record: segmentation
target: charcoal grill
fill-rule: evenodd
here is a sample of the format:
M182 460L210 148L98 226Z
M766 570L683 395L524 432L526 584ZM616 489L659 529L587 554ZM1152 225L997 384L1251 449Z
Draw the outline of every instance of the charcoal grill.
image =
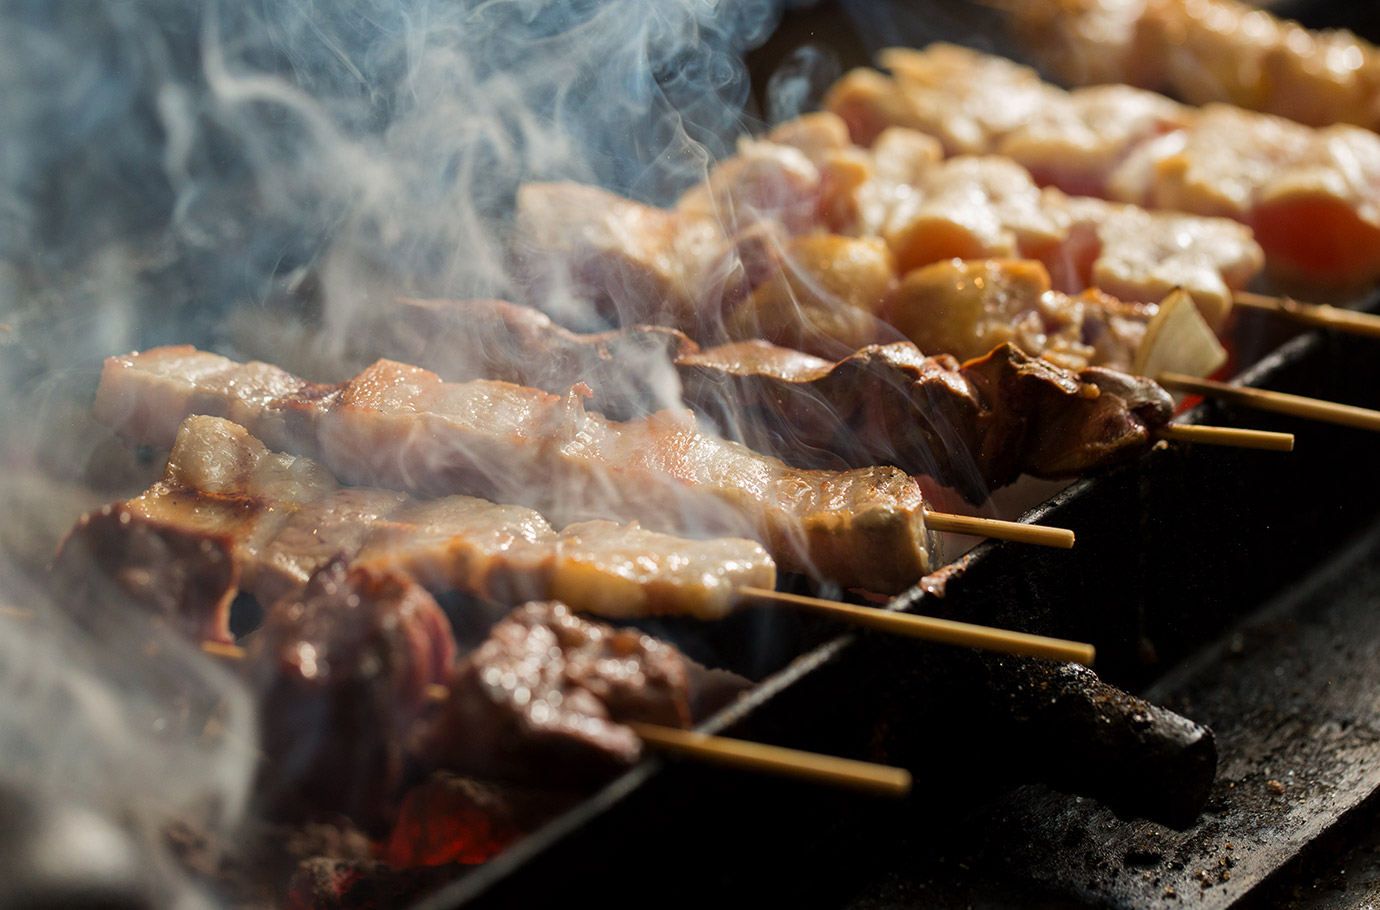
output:
M1005 722L1002 701L1021 694L980 689L997 659L870 634L839 635L809 650L708 726L732 734L902 764L916 771L915 795L899 805L657 760L640 766L543 831L419 906L511 906L557 898L593 869L615 873L620 891L685 905L765 893L784 904L827 907L1028 906L1034 893L1056 906L1229 906L1274 899L1373 826L1380 786L1380 678L1373 673L1380 639L1380 493L1368 476L1380 446L1371 434L1201 404L1188 419L1294 431L1300 444L1292 457L1219 449L1164 448L1109 474L1077 483L1026 517L1075 529L1078 547L1057 555L1006 544L985 543L960 561L938 594L916 590L905 596L908 609L1091 639L1099 647L1099 674L1214 727L1222 764L1205 813L1186 831L1117 816L1102 804L1023 782L1076 760L1085 745ZM1311 332L1283 345L1244 377L1255 385L1380 407L1380 377L1369 341Z
M1124 781L1134 770L1090 767L1087 740L1022 721L1040 695L1021 690L1020 668L1003 659L866 633L839 634L828 624L784 612L749 610L703 632L703 652L764 682L704 728L786 745L904 765L916 773L915 795L896 803L659 759L642 763L511 849L418 903L417 908L541 906L593 891L621 902L677 906L747 903L839 908L1009 906L1267 906L1289 897L1321 908L1331 896L1312 897L1315 883L1348 883L1337 900L1363 895L1354 883L1380 832L1380 680L1373 671L1380 644L1380 492L1369 473L1380 452L1375 435L1209 404L1191 410L1188 420L1294 431L1300 444L1293 456L1188 446L1164 447L1101 477L1077 482L1026 517L1077 531L1079 546L1065 553L988 542L897 602L905 609L1093 641L1102 678L1214 727L1221 766L1205 813L1184 831L1134 817L1174 793L1174 780ZM1375 342L1316 332L1293 337L1266 316L1241 315L1254 347L1273 351L1244 378L1274 389L1380 408ZM874 20L892 30L877 43L991 35L986 14L951 0L920 9L881 4ZM768 72L811 30L837 44L842 66L863 62L867 50L835 6L826 4L791 18L758 57L757 72ZM1050 788L1097 792L1101 774L1128 794L1108 803ZM1335 9L1294 4L1287 13L1336 17Z
M824 628L752 613L719 631L717 642L732 654L732 639L768 622L781 655L806 650L705 728L806 748L901 764L916 771L915 795L898 805L659 760L647 761L535 836L418 906L513 906L558 900L593 870L613 874L619 894L671 905L753 902L830 908L1005 907L1351 906L1380 893L1380 865L1372 856L1380 832L1380 580L1380 488L1370 476L1380 445L1373 435L1205 402L1187 413L1185 420L1295 432L1299 448L1290 456L1188 446L1161 447L1136 463L1073 485L1025 517L1076 531L1079 545L1067 554L987 542L901 600L905 609L1093 641L1101 677L1213 727L1221 764L1204 813L1185 831L1117 814L1101 802L1056 791L1040 780L1088 791L1086 743L1015 721L1027 703L1000 659L866 633L830 637ZM1266 316L1243 314L1239 337L1269 354L1241 377L1249 385L1380 408L1375 343L1318 331L1293 337ZM882 4L870 19L896 31L871 44L964 38L955 28L993 35L983 12L944 2L936 12ZM865 61L864 45L834 4L787 21L757 58L763 73L816 33L828 36L845 67ZM1373 26L1335 3L1295 3L1280 12L1316 25ZM1123 782L1123 789L1164 800L1163 781Z

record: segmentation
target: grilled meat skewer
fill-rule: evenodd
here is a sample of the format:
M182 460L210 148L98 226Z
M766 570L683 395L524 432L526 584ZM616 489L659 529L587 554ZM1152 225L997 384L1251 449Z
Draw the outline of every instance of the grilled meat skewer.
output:
M591 783L631 766L642 755L641 741L624 722L641 721L686 728L691 722L688 667L677 648L634 630L619 630L578 617L559 602L529 603L513 610L492 627L485 642L458 663L451 627L431 595L406 576L362 567L347 569L343 559L319 568L301 592L272 605L261 628L250 637L242 671L261 703L263 720L261 798L278 816L313 817L339 810L371 829L387 823L395 812L407 754L425 770L463 770L497 778L536 780L554 788ZM429 688L446 686L447 697L439 707L430 702Z
M941 43L922 51L891 49L880 56L895 78L865 69L848 74L831 91L824 104L848 121L854 140L867 143L890 123L921 130L940 138L949 154L1003 155L1032 172L1040 183L1123 203L1208 216L1229 217L1249 226L1265 251L1267 266L1276 278L1314 289L1343 290L1368 285L1380 277L1380 208L1373 202L1380 183L1380 135L1348 124L1318 128L1221 104L1192 109L1145 91L1124 86L1103 86L1065 91L1041 81L1032 70L996 57ZM952 168L979 159L955 158Z
M550 602L519 606L491 629L487 640L446 675L447 697L438 714L417 737L417 751L425 765L501 778L567 784L599 779L633 764L641 756L641 741L625 723L635 721L680 727L691 725L687 664L674 647L631 629L618 630L574 615L565 604Z
M311 817L340 811L368 828L387 823L403 776L406 744L427 703L428 686L443 683L456 657L456 647L451 627L440 607L425 590L405 576L362 567L347 570L345 560L336 559L321 567L295 595L273 604L249 643L242 669L260 705L262 763L259 798L278 816Z
M649 323L674 326L707 343L750 337L774 320L767 315L799 308L827 320L828 330L815 334L842 339L838 344L809 352L835 359L879 338L875 313L895 282L915 268L953 258L1028 258L1043 262L1059 290L1074 295L1093 286L1128 302L1156 302L1176 288L1187 290L1214 328L1225 319L1233 295L1258 274L1265 260L1248 227L1224 218L1150 210L1040 187L1028 171L1006 157L942 158L939 141L904 126L883 129L867 149L851 143L844 120L828 112L808 115L760 140L744 140L738 154L720 164L704 186L687 194L674 209L658 209L572 183L528 184L519 192L517 237L522 285L536 305L548 303L546 289L558 287L596 303L617 324ZM824 342L807 335L773 339L797 347ZM657 233L642 230L648 219L664 223ZM700 235L717 229L712 245ZM678 239L687 232L696 238L692 245Z
M187 347L170 347L108 360L97 392L96 416L125 436L145 444L170 448L180 421L190 414L226 415L272 447L314 457L345 482L372 483L434 495L467 492L536 508L560 523L599 518L641 520L650 527L711 536L742 535L758 538L783 569L885 593L902 590L930 570L934 543L925 523L925 504L915 479L895 468L877 467L840 472L802 470L697 430L690 415L663 412L621 423L584 410L579 386L563 399L531 388L498 382L443 383L433 372L382 360L347 383L315 385L264 363L241 364Z
M1222 102L1277 115L1312 126L1346 123L1380 131L1380 49L1343 28L1312 31L1251 4L1226 0L1001 0L1000 6L1010 13L1012 31L1039 59L1040 65L1067 85L1124 83L1178 97L1191 104Z
M961 367L953 357L924 357L908 342L869 346L836 363L763 342L743 342L702 350L676 330L644 326L594 335L573 334L531 308L500 301L405 301L394 307L371 338L369 356L391 356L424 366L448 380L498 378L558 391L584 380L592 387L592 407L614 417L631 417L658 408L670 378L687 405L754 449L775 454L795 466L814 468L894 464L912 474L925 474L977 501L1024 472L1043 477L1077 476L1136 456L1148 447L1173 410L1170 398L1152 382L1093 367L1075 374L1004 345ZM668 378L654 368L670 359L677 374ZM966 303L940 303L957 309Z
M238 425L216 417L190 417L179 430L163 478L141 496L83 518L63 544L58 564L96 554L103 574L201 640L228 642L228 606L236 590L248 591L266 606L301 592L311 575L336 560L356 570L406 573L434 591L461 590L505 604L550 597L564 598L573 608L609 616L630 617L667 613L719 619L734 607L740 586L775 587L775 564L757 542L743 539L690 540L599 520L573 524L558 533L532 509L458 495L419 501L396 491L339 485L324 467L308 458L274 453ZM168 584L196 572L197 586Z

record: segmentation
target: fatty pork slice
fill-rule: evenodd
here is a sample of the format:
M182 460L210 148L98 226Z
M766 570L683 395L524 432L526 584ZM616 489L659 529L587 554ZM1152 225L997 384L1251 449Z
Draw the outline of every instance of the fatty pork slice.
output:
M642 322L673 326L696 337L724 297L733 297L743 276L735 266L732 246L716 219L645 205L601 189L568 182L526 184L518 191L515 248L524 299L535 306L559 308L568 297L590 302L603 319L616 323ZM589 321L587 314L567 313L580 321Z
M775 586L775 565L758 543L741 539L690 540L611 522L579 522L558 534L540 514L528 508L458 495L420 501L398 491L340 486L312 459L271 452L240 426L219 418L191 417L179 433L164 477L142 496L84 520L73 533L78 539L97 538L107 573L127 586L147 577L167 579L182 564L198 565L223 552L224 569L233 574L209 593L194 587L201 610L161 604L186 584L163 587L158 612L207 616L209 638L228 640L221 611L239 585L267 604L300 592L311 575L339 556L351 566L407 574L435 591L462 590L505 603L559 594L578 609L619 617L668 614L717 619L734 608L738 586ZM149 573L155 554L171 554L183 560ZM206 570L202 586L225 574Z
M639 721L680 727L689 726L688 677L685 661L675 648L632 629L616 629L580 618L562 603L546 602L525 604L495 625L486 641L451 671L447 679L448 695L438 714L418 738L416 752L425 765L472 774L556 785L579 785L607 777L632 765L641 755L641 742L625 722Z
M360 369L383 355L434 371L448 381L464 381L485 378L532 386L554 394L564 393L576 380L586 382L594 393L591 408L616 419L656 410L679 397L679 387L672 364L679 355L698 349L686 334L668 327L637 325L626 329L579 335L557 324L536 308L498 300L400 300L381 312L378 326L361 342L369 354Z
M444 383L433 372L382 360L340 387L310 386L280 402L242 398L232 377L240 365L207 353L195 359L187 348L166 348L108 360L97 396L97 417L146 444L167 445L172 441L138 434L164 426L125 418L145 411L138 401L145 392L164 400L180 400L215 413L236 412L252 432L264 425L309 456L319 457L338 478L434 495L465 493L535 507L562 525L592 519L639 521L650 530L703 536L746 536L758 539L781 567L845 585L895 593L930 571L933 542L924 522L924 502L915 480L896 468L878 467L837 472L801 470L699 430L690 414L670 411L619 423L583 410L578 388L563 399L531 388L496 382ZM166 364L210 359L222 365L208 389L199 389Z
M427 701L428 687L444 683L456 653L451 628L439 606L425 590L407 577L360 568L348 569L344 560L335 560L318 570L300 593L272 605L261 628L249 639L244 670L261 706L262 794L274 815L297 818L343 813L366 827L375 828L389 819L403 770L404 743Z

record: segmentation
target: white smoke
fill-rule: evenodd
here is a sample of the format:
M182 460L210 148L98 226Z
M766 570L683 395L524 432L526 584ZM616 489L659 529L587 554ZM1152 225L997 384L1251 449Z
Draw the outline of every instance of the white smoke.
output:
M103 357L168 342L230 348L229 315L253 314L268 301L301 301L301 320L348 330L356 315L395 296L505 296L512 290L505 246L516 188L524 181L566 179L594 183L652 204L671 201L732 146L749 92L741 55L770 33L782 4L768 0L570 0L370 0L184 3L179 0L102 0L79 4L0 0L0 327L0 498L11 526L0 538L0 605L34 618L8 622L0 646L0 780L121 818L143 805L142 830L178 816L229 832L239 818L252 768L250 710L237 683L190 648L160 638L135 616L102 627L100 635L51 616L37 581L59 535L83 510L138 490L152 469L88 422L85 409ZM223 735L207 737L188 701L216 705Z

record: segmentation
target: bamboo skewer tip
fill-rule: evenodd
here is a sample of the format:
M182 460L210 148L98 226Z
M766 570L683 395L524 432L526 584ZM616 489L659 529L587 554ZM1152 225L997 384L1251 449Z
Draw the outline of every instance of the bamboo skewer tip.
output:
M1248 292L1236 292L1233 297L1234 303L1239 306L1278 314L1304 324L1380 338L1380 315L1341 308L1323 304L1303 303L1287 297L1276 297Z
M646 743L674 754L687 756L706 762L755 771L761 771L804 780L847 787L883 796L902 798L910 793L913 783L912 775L906 769L743 740L714 736L697 732L631 721L628 726Z
M1076 536L1072 530L1010 521L940 512L926 509L925 520L934 531L967 534L1022 543L1066 549L1073 548Z
M1161 428L1158 434L1160 438L1172 441L1272 451L1293 452L1295 441L1294 434L1290 433L1239 428L1186 424L1171 424Z
M1240 386L1166 371L1155 378L1166 389L1221 399L1236 404L1298 417L1380 432L1380 411L1313 398L1247 386Z
M744 587L738 589L740 595L756 600L808 609L851 624L887 633L919 638L935 642L1030 657L1036 657L1091 666L1095 660L1096 650L1091 644L933 617L862 606L762 588Z

